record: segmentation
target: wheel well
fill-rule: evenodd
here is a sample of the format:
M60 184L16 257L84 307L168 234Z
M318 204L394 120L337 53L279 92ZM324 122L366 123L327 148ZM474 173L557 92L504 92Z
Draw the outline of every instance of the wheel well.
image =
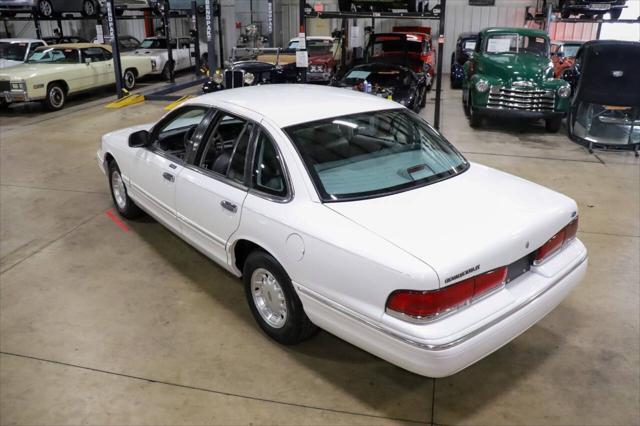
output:
M133 72L135 77L137 78L139 74L137 69L135 68L129 68L125 69L125 74L127 70L128 72L129 70Z
M110 166L112 162L115 162L115 158L109 153L106 153L105 158L104 160L108 167L109 166Z
M50 82L47 86L47 91L51 85L56 83L61 85L65 93L65 96L68 92L69 88L67 83L63 80L58 80Z
M245 262L250 253L256 250L260 250L265 251L262 247L248 240L238 240L235 244L233 249L235 261L235 265L242 273Z

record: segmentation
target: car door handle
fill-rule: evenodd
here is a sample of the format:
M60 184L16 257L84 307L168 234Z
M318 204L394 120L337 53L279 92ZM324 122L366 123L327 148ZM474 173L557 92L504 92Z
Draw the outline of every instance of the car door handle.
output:
M224 209L228 210L233 213L236 213L237 211L237 205L225 200L224 200L220 202L220 204Z
M171 173L164 172L163 174L163 178L170 182L174 182L174 175L170 174Z

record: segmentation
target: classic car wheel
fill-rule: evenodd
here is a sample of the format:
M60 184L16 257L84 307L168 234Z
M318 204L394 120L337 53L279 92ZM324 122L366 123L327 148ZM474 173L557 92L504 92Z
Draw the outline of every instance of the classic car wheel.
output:
M420 108L424 108L426 106L427 98L427 93L428 91L426 85L423 90L422 95L420 99L419 106Z
M547 131L553 133L557 133L560 129L562 123L562 119L558 117L556 118L546 119L545 122L545 127Z
M481 118L473 106L473 102L471 93L469 93L467 101L468 117L470 125L473 128L479 128L481 125Z
M349 0L340 0L338 1L339 7L339 11L344 12L352 11L351 10L352 6L352 2Z
M296 344L309 338L317 331L317 327L308 318L285 270L271 255L263 251L258 250L251 253L248 257L243 268L243 278L246 297L253 315L255 319L266 334L281 344Z
M82 11L82 15L88 17L92 17L96 15L96 6L92 0L85 0L83 3Z
M135 87L136 83L136 76L134 70L130 69L126 69L123 76L123 81L125 89L130 90L131 90Z
M50 0L40 0L38 4L38 11L41 16L45 17L49 17L53 16L54 12L52 5Z
M66 100L66 93L64 87L59 83L53 83L48 86L47 91L47 95L44 101L45 107L50 110L59 110L63 108L65 104Z
M119 214L126 218L131 219L138 217L144 212L131 200L128 194L118 166L114 159L108 165L109 180L110 184L112 198Z

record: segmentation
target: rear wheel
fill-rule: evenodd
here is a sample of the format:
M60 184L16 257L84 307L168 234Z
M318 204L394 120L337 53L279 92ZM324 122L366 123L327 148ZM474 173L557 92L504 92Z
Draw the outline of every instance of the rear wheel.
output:
M547 131L553 133L557 133L560 129L562 121L563 120L559 117L553 117L555 118L546 119L545 122L545 127Z
M125 88L129 91L133 89L135 87L136 83L136 74L134 70L132 69L126 69L123 75L123 83Z
M40 16L48 18L53 16L54 12L52 4L50 0L40 0L38 3L38 13Z
M66 91L62 84L58 83L51 83L48 87L46 97L44 101L45 107L50 110L55 111L59 110L63 108L66 102Z
M243 268L243 278L246 297L252 313L255 319L266 334L273 339L280 343L289 345L299 343L311 337L317 331L317 327L311 322L304 312L302 304L293 287L291 281L283 267L269 253L259 250L251 253L248 257Z
M338 1L339 7L339 11L343 12L347 12L351 10L351 8L352 2L349 0L340 0Z
M85 0L83 3L82 11L82 15L88 17L92 17L96 15L97 14L97 10L96 5L92 0Z

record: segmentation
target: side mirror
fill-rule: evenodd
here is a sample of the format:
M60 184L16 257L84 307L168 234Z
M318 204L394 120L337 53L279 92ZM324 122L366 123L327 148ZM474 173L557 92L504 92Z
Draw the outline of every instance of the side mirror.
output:
M136 148L145 147L151 145L151 140L150 133L146 130L142 130L131 133L129 137L128 142L129 147Z

